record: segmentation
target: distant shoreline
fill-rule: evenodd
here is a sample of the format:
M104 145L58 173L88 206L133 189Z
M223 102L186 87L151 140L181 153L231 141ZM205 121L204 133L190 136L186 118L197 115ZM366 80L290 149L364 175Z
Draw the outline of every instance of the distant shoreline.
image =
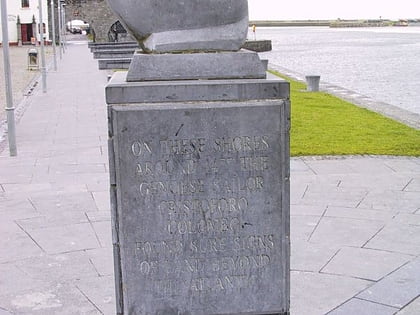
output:
M402 19L397 21L381 19L379 20L368 20L364 19L358 20L345 20L338 19L334 20L276 20L278 21L270 20L250 20L249 23L250 26L254 25L258 27L292 27L315 26L340 27L362 27L385 26L407 26L411 24L420 25L420 19L414 19L406 20Z
M249 23L250 26L254 25L258 27L277 27L298 26L330 26L328 25L332 22L328 20L308 20L286 21L270 21L256 20L254 21L250 20Z

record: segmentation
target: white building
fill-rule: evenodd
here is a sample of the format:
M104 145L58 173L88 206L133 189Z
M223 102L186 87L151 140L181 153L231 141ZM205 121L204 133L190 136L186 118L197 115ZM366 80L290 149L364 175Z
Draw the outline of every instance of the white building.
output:
M6 0L7 6L8 20L9 42L11 45L30 44L36 41L39 42L41 38L40 33L39 14L39 10L38 6L39 0ZM45 33L44 34L44 39L48 41L51 39L48 30L48 0L42 0L42 15ZM0 41L2 44L2 34L0 31Z

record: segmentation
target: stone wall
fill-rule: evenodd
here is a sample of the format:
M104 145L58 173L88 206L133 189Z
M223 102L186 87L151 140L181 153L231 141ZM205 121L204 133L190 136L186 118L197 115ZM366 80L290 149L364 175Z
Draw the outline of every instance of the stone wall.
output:
M77 19L89 23L94 33L94 41L99 42L108 42L109 40L108 33L112 25L118 21L118 19L109 8L107 2L104 0L66 0L65 2L66 22ZM59 0L53 0L55 7L56 32L58 35L57 5ZM126 40L133 40L130 35ZM48 6L50 6L50 2L48 0ZM50 9L49 12L50 17Z
M79 19L88 22L95 33L94 40L98 42L104 42L108 41L108 33L111 26L113 24L118 20L109 8L107 2L104 0L66 0L66 22L75 19Z

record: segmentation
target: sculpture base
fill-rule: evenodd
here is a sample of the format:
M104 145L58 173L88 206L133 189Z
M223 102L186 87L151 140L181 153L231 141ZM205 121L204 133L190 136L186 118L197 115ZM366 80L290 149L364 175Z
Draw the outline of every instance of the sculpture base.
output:
M289 82L279 79L166 81L154 82L125 82L124 72L116 72L106 88L109 125L109 160L111 205L113 232L117 314L187 314L198 315L219 314L288 315L290 296L290 238L289 141L290 119Z
M142 48L147 52L162 53L185 52L198 52L221 51L238 51L242 46L248 30L248 18L246 17L235 23L209 27L193 29L169 30L168 31L152 33L148 38L141 43Z
M135 52L128 73L127 78L127 82L146 81L188 80L201 79L262 79L266 77L265 69L257 53L244 50L236 52L194 53L180 54L146 54L139 51Z

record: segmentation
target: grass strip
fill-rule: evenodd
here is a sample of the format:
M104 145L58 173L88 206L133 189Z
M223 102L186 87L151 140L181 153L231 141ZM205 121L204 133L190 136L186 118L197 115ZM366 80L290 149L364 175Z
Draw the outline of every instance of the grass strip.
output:
M306 92L306 84L295 81L275 71L269 71L291 83L291 119L292 123L291 134L291 156L316 155L384 155L407 156L420 156L420 131L366 109L357 106L332 95L322 92Z

